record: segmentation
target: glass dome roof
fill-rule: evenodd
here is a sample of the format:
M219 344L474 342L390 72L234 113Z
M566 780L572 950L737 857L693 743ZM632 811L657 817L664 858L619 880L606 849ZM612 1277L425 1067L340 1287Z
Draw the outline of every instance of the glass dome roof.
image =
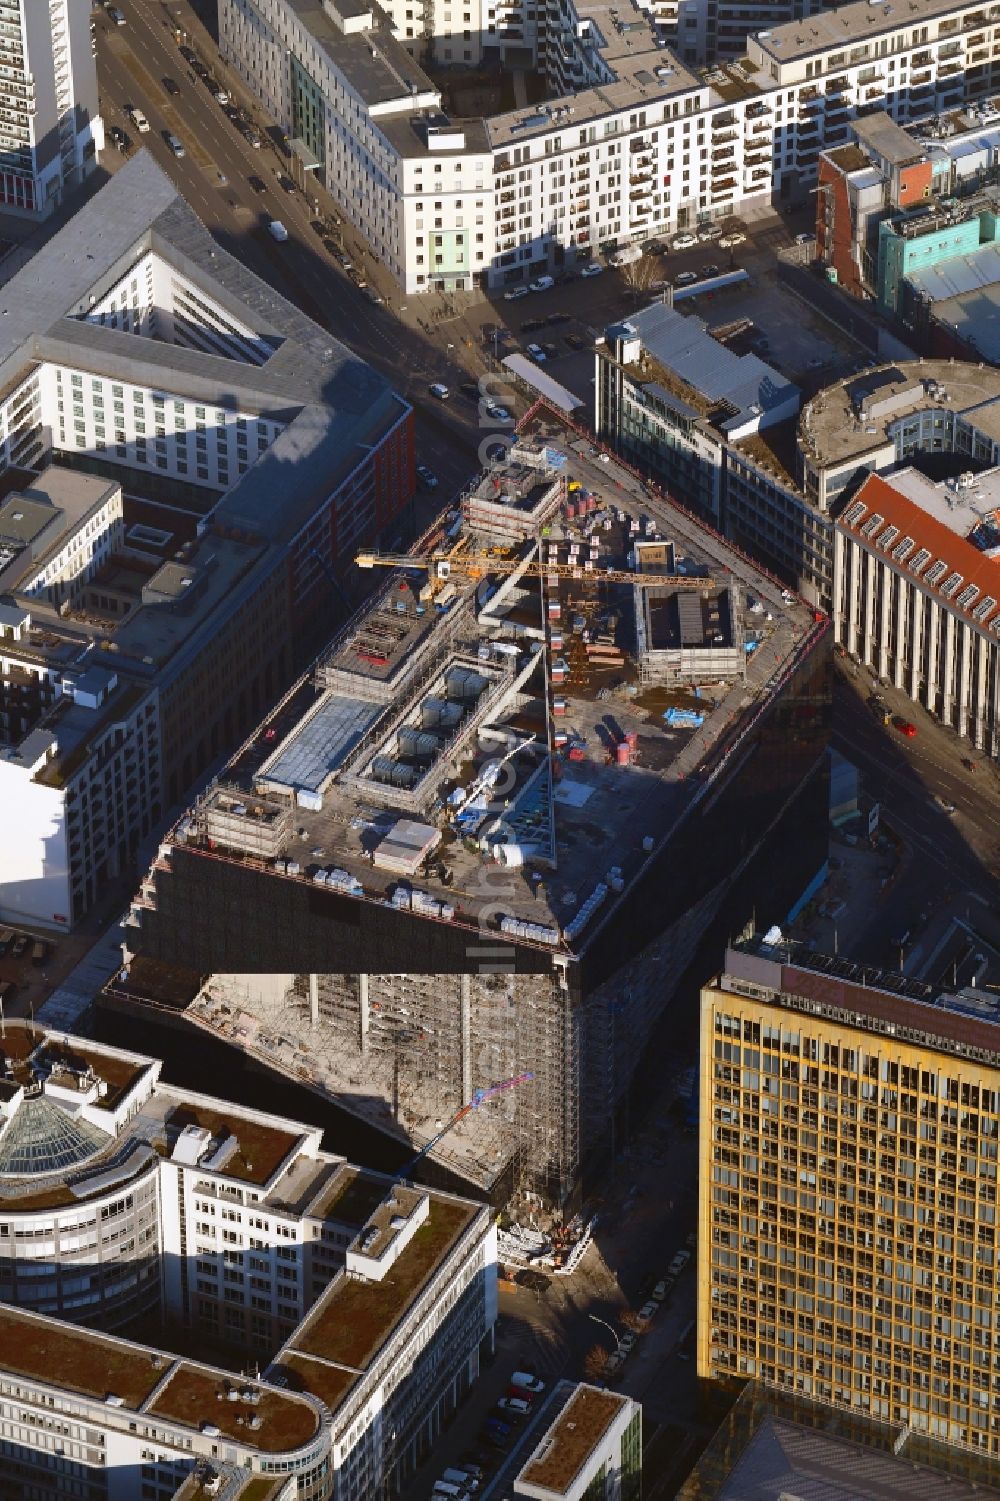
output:
M71 1114L45 1097L45 1095L24 1099L7 1128L0 1137L0 1176L31 1176L66 1170L92 1157L108 1145L108 1137L95 1127Z

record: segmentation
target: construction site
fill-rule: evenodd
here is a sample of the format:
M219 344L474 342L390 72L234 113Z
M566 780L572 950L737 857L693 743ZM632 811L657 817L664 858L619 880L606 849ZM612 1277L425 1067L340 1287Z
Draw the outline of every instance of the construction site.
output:
M565 1209L579 1197L587 1162L600 1159L646 1048L701 943L749 913L780 919L825 858L828 625L683 511L555 424L518 441L507 459L485 472L406 556L359 555L359 566L384 570L384 582L165 839L133 903L126 928L129 952L173 963L178 957L207 979L185 1017L413 1145L430 1175L437 1167L501 1203L543 1203ZM783 829L782 858L759 873Z

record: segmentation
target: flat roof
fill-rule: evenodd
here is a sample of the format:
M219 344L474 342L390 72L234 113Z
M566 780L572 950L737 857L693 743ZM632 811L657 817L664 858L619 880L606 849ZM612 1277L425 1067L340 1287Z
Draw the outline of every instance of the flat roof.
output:
M382 705L330 691L324 693L312 712L295 727L261 771L261 776L267 783L295 789L318 791L363 737L368 728L381 713Z
M476 1206L430 1194L429 1216L415 1232L380 1282L366 1281L343 1272L338 1274L289 1341L281 1355L313 1356L354 1371L364 1371L479 1212Z
M575 920L593 892L609 914L657 850L706 788L697 772L728 738L738 742L745 712L770 681L774 656L740 653L740 671L704 668L699 727L680 729L665 722L664 711L678 700L646 695L635 661L635 593L630 582L600 585L600 571L613 565L628 576L634 518L673 544L687 592L716 595L721 581L765 599L772 652L789 663L812 637L813 614L672 505L649 492L629 493L616 463L602 464L571 431L558 432L547 442L566 457L565 475L587 495L593 518L554 522L542 545L565 563L571 546L597 552L594 568L545 586L567 632L581 609L590 616L596 635L608 636L600 621L616 616L615 640L595 643L553 687L579 750L554 784L548 766L545 685L536 648L544 632L538 575L478 577L453 567L446 613L417 603L426 570L393 574L167 838L197 849L211 837L215 859L238 858L251 834L259 852L261 833L213 811L219 795L244 805L261 796L287 811L266 846L271 878L334 885L342 900L408 905L437 921L477 927L486 908L497 926L496 899L480 879L497 823L482 778L502 743L512 783L505 793L504 837L524 850L523 866L513 872L503 900L519 941L538 950L582 952L602 923ZM267 768L279 745L291 745L328 693L367 698L378 690L385 702L361 741L330 777L321 797L300 803L276 788ZM402 820L426 826L437 839L431 857L417 874L381 865L376 852ZM438 523L457 559L476 545L474 505L466 519ZM636 683L637 692L610 710L602 689L623 678ZM633 746L627 771L609 762L608 747L620 736ZM624 890L610 895L605 876L618 866ZM743 362L712 341L712 350L742 373ZM498 493L505 487L505 466L490 472ZM321 756L310 763L315 776L324 769ZM536 858L543 885L531 880Z
M803 943L785 938L770 944L759 936L727 948L722 974L704 988L739 998L747 984L750 999L825 1019L892 1040L917 1040L920 1045L969 1062L972 1067L985 1061L994 1067L1000 1065L1000 996L977 988L954 991L891 971L808 949Z
M801 20L794 20L757 33L750 38L750 46L781 62L787 62L843 45L846 50L869 38L909 29L920 21L953 14L956 10L954 0L909 0L905 7L892 4L870 4L868 0L858 0L851 4L812 14Z
M93 1331L56 1319L0 1304L0 1370L102 1402L114 1395L128 1411L162 1417L198 1431L207 1422L248 1448L275 1454L300 1448L316 1435L320 1426L319 1412L301 1396L176 1357L151 1347ZM220 1394L234 1389L250 1398L237 1401L218 1400ZM248 1427L247 1418L259 1418L259 1426Z
M296 1394L231 1375L180 1359L174 1365L166 1381L144 1410L150 1417L160 1417L197 1429L208 1423L219 1429L221 1435L265 1452L274 1453L297 1449L307 1444L319 1431L320 1419L317 1410ZM234 1391L240 1394L240 1400L230 1400L228 1394ZM259 1427L250 1426L255 1420L259 1420Z
M537 105L524 107L490 117L484 122L490 144L494 149L517 145L537 134L549 132L562 121L574 130L584 122L615 114L623 109L697 90L703 82L681 62L676 53L657 43L656 31L649 13L632 0L576 0L577 37L591 34L602 61L614 76L609 80Z
M924 149L907 130L897 124L886 111L876 111L852 121L852 129L861 145L893 165L902 166L921 161L925 155Z
M970 1501L999 1494L994 1460L973 1450L870 1418L866 1414L813 1403L801 1396L749 1381L677 1495L677 1501L770 1501L783 1494L805 1501Z
M560 1495L566 1494L607 1433L615 1419L628 1404L628 1397L581 1384L547 1432L518 1476L517 1481Z
M797 438L806 457L820 469L835 469L852 463L860 467L866 455L877 454L893 442L888 430L909 414L932 409L957 413L992 437L1000 438L1000 370L950 360L924 359L918 361L889 363L826 386L802 408Z
M986 285L945 297L934 303L931 315L933 321L958 336L968 348L993 365L1000 365L1000 278Z
M38 572L52 554L56 552L119 487L106 479L50 463L30 484L21 486L0 501L0 591L14 592L26 574ZM4 559L8 550L14 554L5 565Z

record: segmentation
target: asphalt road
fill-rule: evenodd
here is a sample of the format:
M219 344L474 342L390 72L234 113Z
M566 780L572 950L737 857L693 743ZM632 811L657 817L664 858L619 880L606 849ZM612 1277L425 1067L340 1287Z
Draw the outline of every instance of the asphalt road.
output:
M892 709L917 726L917 737L905 740L893 726L882 727L865 702L874 685L864 669L855 677L849 664L838 671L835 687L833 745L861 769L866 791L881 802L886 822L903 840L905 868L865 932L859 936L853 957L880 964L899 962L892 936L918 925L932 904L969 890L995 905L1000 898L1000 785L996 772L969 744L935 722L930 715L893 690L879 687ZM967 757L976 761L977 771L969 772L962 764ZM953 816L945 812L936 799L956 806Z

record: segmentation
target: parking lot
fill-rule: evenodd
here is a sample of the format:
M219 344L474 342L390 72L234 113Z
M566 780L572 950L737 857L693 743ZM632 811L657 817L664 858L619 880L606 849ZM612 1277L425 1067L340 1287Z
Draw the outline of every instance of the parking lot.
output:
M54 948L53 941L47 937L42 938L27 930L0 923L0 998L8 1015L25 1013L29 1004L37 1006L47 991L47 970Z
M743 268L750 280L734 286L687 295L677 303L678 312L703 318L711 330L750 320L751 338L736 349L740 354L752 350L808 391L857 367L862 354L855 344L777 281L776 255L809 230L806 219L790 221L774 213L755 222L727 224L724 230L746 236L739 244L726 246L716 239L674 250L672 241L652 242L639 261L621 269L606 266L599 275L581 278L578 272L556 278L554 286L508 300L502 292L492 293L476 334L477 355L489 369L510 352L536 354L528 345L538 346L544 356L539 365L592 409L594 384L593 343L608 326L663 295L669 285L689 288L708 278Z

